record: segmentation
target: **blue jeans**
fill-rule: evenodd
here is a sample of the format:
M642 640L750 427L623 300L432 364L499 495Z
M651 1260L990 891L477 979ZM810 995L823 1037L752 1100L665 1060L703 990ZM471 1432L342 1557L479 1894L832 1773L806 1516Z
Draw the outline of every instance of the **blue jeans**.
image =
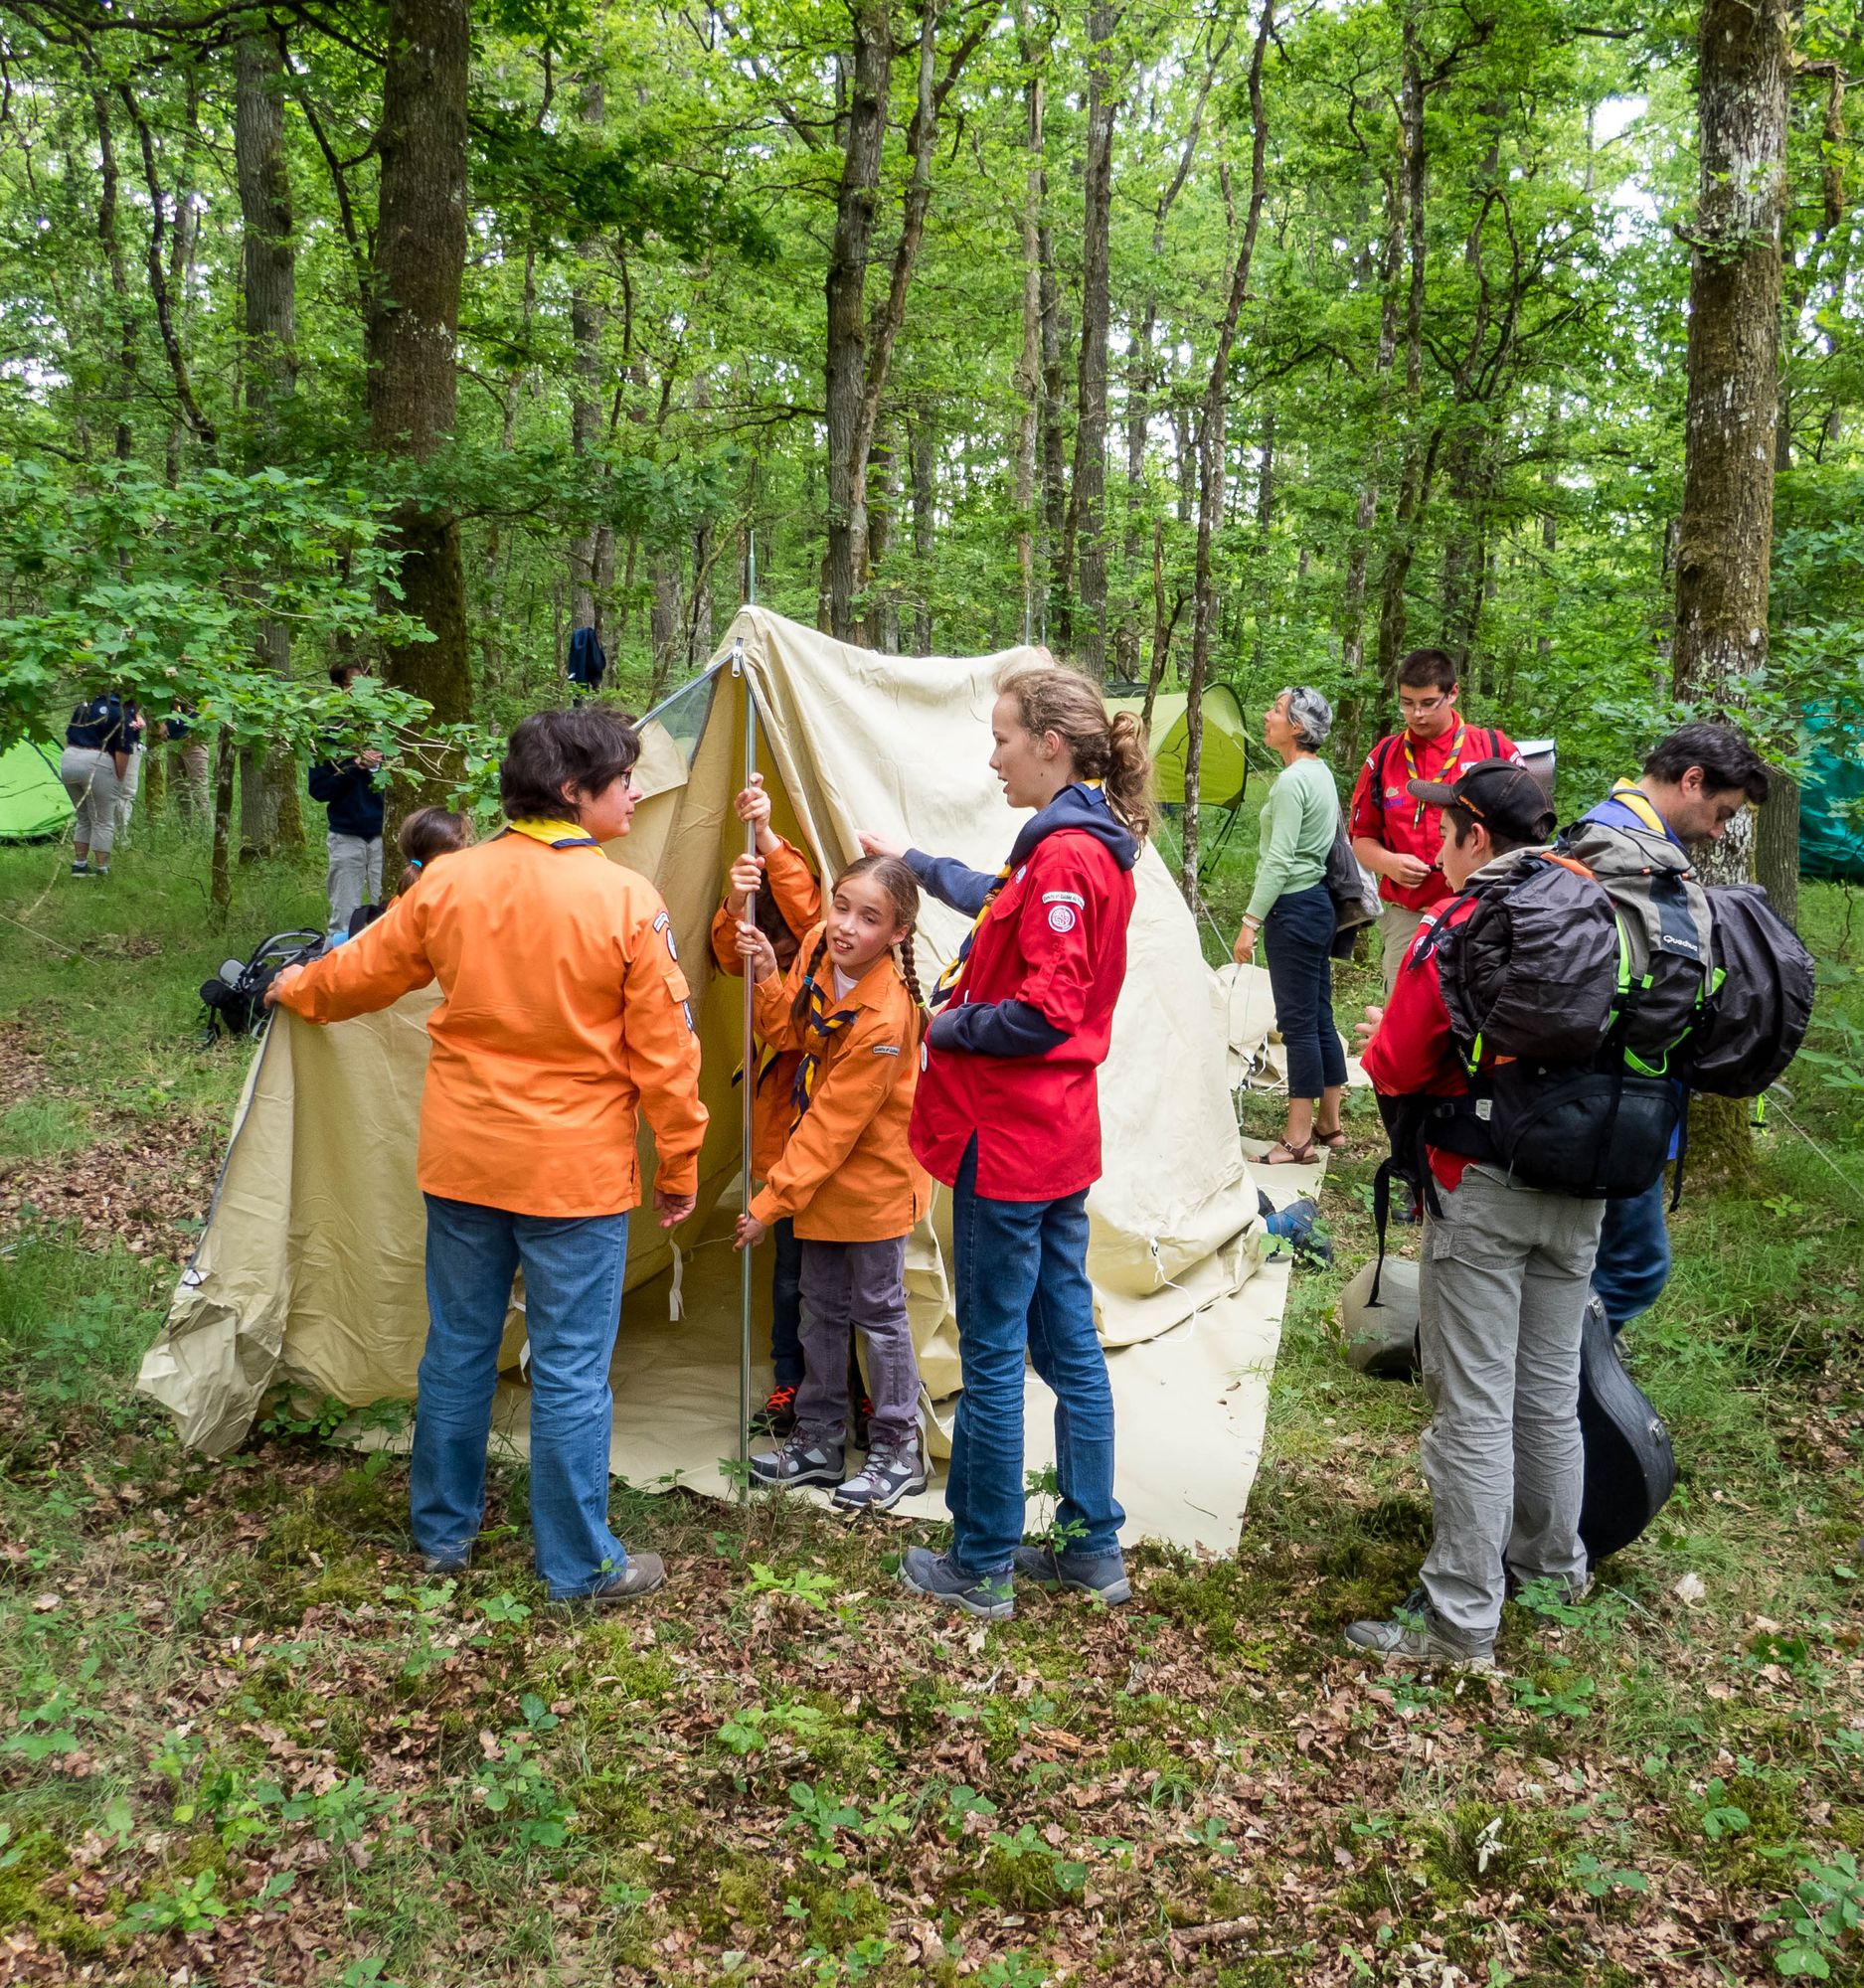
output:
M465 1552L482 1527L486 1456L499 1351L515 1272L522 1263L531 1354L530 1498L536 1566L553 1600L588 1593L628 1563L607 1522L612 1398L607 1377L617 1331L628 1229L627 1214L577 1218L535 1217L428 1195L425 1271L430 1326L421 1364L411 1475L411 1524L416 1546L423 1553L449 1557Z
M1345 1058L1333 1016L1329 950L1335 935L1337 912L1324 883L1276 899L1263 922L1277 1026L1285 1047L1289 1098L1318 1099L1324 1087L1343 1086L1347 1079Z
M1591 1286L1601 1300L1614 1334L1654 1304L1667 1283L1671 1267L1671 1251L1665 1217L1666 1179L1661 1178L1640 1196L1607 1202Z
M973 1138L961 1164L953 1198L957 1319L962 1377L946 1493L953 1524L952 1560L972 1577L993 1577L1007 1570L1024 1531L1024 1352L1056 1396L1057 1517L1068 1551L1098 1555L1113 1553L1125 1515L1113 1497L1113 1408L1104 1357L1096 1329L1086 1261L1089 1238L1085 1192L1043 1204L994 1200L976 1193L977 1145Z
M801 1245L790 1219L782 1218L771 1225L773 1255L771 1287L771 1353L775 1386L799 1387L805 1375L801 1338Z

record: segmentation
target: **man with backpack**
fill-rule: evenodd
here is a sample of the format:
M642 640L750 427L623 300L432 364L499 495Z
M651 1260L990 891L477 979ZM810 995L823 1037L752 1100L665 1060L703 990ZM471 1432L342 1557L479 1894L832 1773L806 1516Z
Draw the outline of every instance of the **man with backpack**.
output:
M1358 775L1348 811L1348 831L1357 860L1379 878L1384 983L1389 1000L1400 964L1426 913L1451 894L1438 863L1443 831L1437 808L1417 801L1414 782L1452 783L1462 770L1489 758L1520 764L1519 750L1500 730L1467 725L1458 707L1459 687L1454 661L1440 648L1419 648L1404 656L1397 673L1397 696L1405 727L1377 742Z
M1726 723L1699 723L1682 727L1659 742L1646 758L1638 782L1622 781L1564 838L1562 846L1591 868L1616 897L1650 899L1657 929L1654 946L1692 976L1687 985L1692 1002L1704 968L1686 949L1708 910L1690 871L1689 846L1720 840L1745 805L1763 806L1771 788L1766 762L1742 735ZM1654 1304L1667 1282L1672 1261L1664 1214L1665 1183L1660 1177L1644 1194L1608 1202L1592 1283L1614 1334Z
M1426 1220L1420 1276L1420 1337L1425 1384L1435 1413L1422 1441L1423 1468L1434 1502L1434 1539L1418 1587L1390 1620L1354 1622L1346 1632L1350 1645L1392 1661L1491 1665L1507 1577L1548 1578L1575 1596L1586 1585L1586 1558L1579 1537L1584 1457L1578 1415L1581 1334L1604 1200L1522 1185L1513 1163L1476 1158L1434 1142L1439 1136L1476 1147L1445 1115L1496 1061L1452 1021L1445 991L1445 958L1487 896L1553 887L1597 891L1544 850L1556 818L1543 788L1521 765L1490 757L1468 767L1450 784L1411 779L1406 793L1441 816L1440 867L1449 904L1440 918L1427 913L1363 1055L1363 1066L1384 1099L1411 1101L1431 1112L1417 1120L1424 1151ZM1541 921L1558 948L1566 919L1552 902ZM1610 952L1581 947L1593 977ZM1486 1094L1460 1130L1481 1131Z

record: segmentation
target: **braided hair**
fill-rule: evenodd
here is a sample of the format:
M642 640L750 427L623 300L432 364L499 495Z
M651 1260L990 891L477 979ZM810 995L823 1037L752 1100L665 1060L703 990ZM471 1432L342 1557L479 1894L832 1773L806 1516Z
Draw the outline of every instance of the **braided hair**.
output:
M897 922L905 927L897 946L900 970L924 1025L925 1001L918 975L914 943L921 897L918 880L910 868L897 858L876 855L863 857L844 867L833 880L830 895L850 879L868 876L893 900ZM791 1009L792 1022L799 1027L807 1021L810 1008L810 986L822 966L826 952L825 930L813 948Z

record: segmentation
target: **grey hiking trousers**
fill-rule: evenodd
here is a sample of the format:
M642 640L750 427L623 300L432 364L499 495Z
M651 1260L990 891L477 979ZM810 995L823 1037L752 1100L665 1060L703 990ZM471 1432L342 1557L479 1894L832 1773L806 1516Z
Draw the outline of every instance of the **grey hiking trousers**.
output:
M1453 1633L1472 1642L1489 1642L1498 1627L1504 1594L1504 1565L1523 1580L1546 1576L1577 1588L1587 1567L1578 1532L1583 1490L1583 1448L1577 1415L1582 1328L1605 1204L1514 1186L1485 1164L1471 1164L1454 1191L1440 1194L1443 1216L1426 1215L1420 1275L1421 1344L1425 1388L1435 1413L1422 1441L1422 1464L1433 1499L1434 1537L1422 1577L1432 1607Z

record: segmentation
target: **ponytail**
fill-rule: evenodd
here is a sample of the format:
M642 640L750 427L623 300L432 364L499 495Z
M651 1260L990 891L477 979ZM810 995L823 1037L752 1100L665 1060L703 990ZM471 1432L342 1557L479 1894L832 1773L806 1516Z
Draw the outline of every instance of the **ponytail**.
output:
M1052 731L1065 743L1078 778L1099 781L1114 816L1142 843L1148 838L1153 822L1150 755L1137 717L1124 712L1109 716L1100 688L1076 669L1052 663L1025 662L1013 665L998 680L998 692L1015 700L1022 726L1038 739Z
M898 951L902 977L915 1006L916 1034L923 1038L929 1021L927 1006L918 975L915 950L916 928L909 928L899 942Z

